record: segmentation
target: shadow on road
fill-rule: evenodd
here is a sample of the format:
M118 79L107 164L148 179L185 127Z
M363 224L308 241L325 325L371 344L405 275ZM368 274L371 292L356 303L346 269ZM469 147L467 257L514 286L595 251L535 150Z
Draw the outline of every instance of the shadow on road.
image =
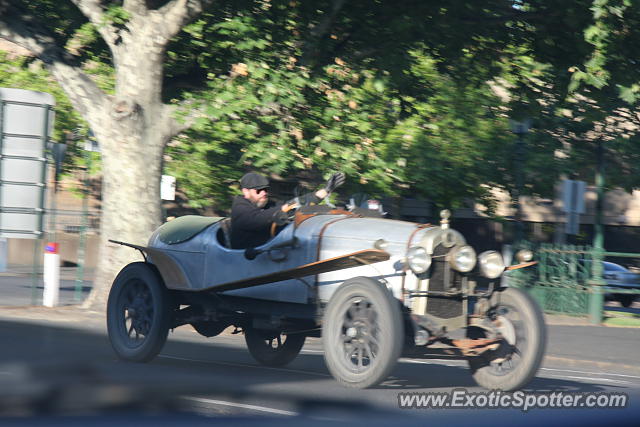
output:
M50 388L69 387L86 384L119 384L125 386L171 389L180 388L183 394L191 388L195 393L230 393L283 391L310 398L347 398L374 391L354 391L340 387L330 376L324 364L322 355L303 353L286 368L269 368L258 365L249 355L244 345L237 345L240 340L227 336L209 339L202 337L203 343L170 338L160 357L147 364L128 363L117 360L103 331L94 331L15 321L0 321L0 338L4 344L0 353L0 392L5 397L13 392L6 382L18 371L26 387L37 383L39 387ZM387 381L376 389L382 391L427 391L450 387L477 388L466 365L452 366L437 364L417 364L400 362ZM556 379L536 378L525 390L538 392L549 391L592 392L605 391L599 385Z

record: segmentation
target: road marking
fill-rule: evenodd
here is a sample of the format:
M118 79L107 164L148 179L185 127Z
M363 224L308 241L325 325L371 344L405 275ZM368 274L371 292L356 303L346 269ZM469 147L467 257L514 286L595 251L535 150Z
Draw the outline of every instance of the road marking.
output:
M157 357L162 358L202 363L218 365L269 370L315 376L324 377L331 377L331 375L322 373L291 369L236 363L194 359L167 355L160 355ZM565 379L595 381L601 381L611 383L629 385L635 384L634 382L605 378L580 376L562 375L547 374L546 377ZM432 359L428 360L403 358L399 361L416 364L441 365L452 367L460 367L465 365L465 361L460 360L458 364L450 363L454 360L446 359ZM640 378L635 376L620 374L609 374L584 371L567 370L548 368L540 368L543 370L579 373L594 375L601 375L616 376L634 378ZM302 350L305 352L318 353L322 353L322 351L314 350Z
M454 360L448 359L431 359L427 360L421 359L415 359L401 358L400 361L405 362L417 364L442 365L452 367L460 367L466 365L466 361L460 361L460 363L450 363Z
M455 359L427 359L429 360L422 359L404 358L400 358L399 361L407 362L412 363L417 363L430 364L433 362L440 364L443 363L449 363L457 360L463 364L467 363L463 360ZM303 353L313 353L322 354L325 352L321 350L302 350ZM453 366L458 366L457 364Z
M631 385L636 384L631 381L627 381L608 378L579 376L546 374L550 377L568 379L577 379L595 381L603 381L609 383L624 384L626 385L631 384ZM453 361L449 359L431 359L427 360L419 359L413 359L403 358L401 361L418 364L434 364L443 365L451 367L459 367L463 366L467 363L461 360L459 364L451 363ZM614 376L618 377L631 378L635 379L640 377L631 375L603 373L597 372L557 369L548 368L540 368L543 370L571 373L575 373L593 375Z
M574 376L551 375L547 375L547 377L557 378L564 379L574 379L594 381L601 381L609 383L622 384L629 384L633 385L635 383L628 381L617 380L605 378L590 377Z
M600 372L583 371L575 370L558 369L550 368L540 368L543 370L553 371L566 372L578 373L596 375L610 376L614 376L630 378L635 378L640 379L640 376L629 375L625 374L608 373Z
M298 416L299 413L260 406L244 404L233 402L210 399L203 398L199 398L186 396L185 399L197 402L224 406L228 406L258 411L271 413L280 415L293 416Z
M315 372L311 372L299 370L282 368L264 366L260 365L255 365L236 363L193 359L174 356L164 355L160 355L157 357L162 358L186 361L220 365L238 367L260 369L279 371L281 372L298 373L308 375L326 377L330 377L332 375Z

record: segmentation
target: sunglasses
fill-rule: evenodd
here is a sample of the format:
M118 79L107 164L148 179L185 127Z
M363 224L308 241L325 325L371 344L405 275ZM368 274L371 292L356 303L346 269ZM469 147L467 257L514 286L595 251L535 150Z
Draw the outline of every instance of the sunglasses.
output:
M259 194L263 192L265 192L265 193L269 191L269 188L267 187L265 188L255 189L256 193Z

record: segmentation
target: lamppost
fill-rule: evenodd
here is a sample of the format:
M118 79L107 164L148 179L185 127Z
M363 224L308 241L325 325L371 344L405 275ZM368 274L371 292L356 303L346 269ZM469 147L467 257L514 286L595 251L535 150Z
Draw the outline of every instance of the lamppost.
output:
M515 242L520 242L524 236L524 226L522 220L522 212L520 200L523 191L524 181L524 169L525 143L524 139L530 128L532 122L527 117L520 120L510 120L510 125L511 131L518 137L517 141L513 167L515 170L515 190L513 198L513 205L515 210L516 228Z

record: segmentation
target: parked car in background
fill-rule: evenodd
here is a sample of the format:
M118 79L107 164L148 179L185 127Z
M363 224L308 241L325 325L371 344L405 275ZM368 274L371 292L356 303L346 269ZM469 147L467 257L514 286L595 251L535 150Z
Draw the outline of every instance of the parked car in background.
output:
M620 265L612 262L603 261L603 277L608 287L624 289L635 289L640 290L640 273L635 273ZM636 294L609 292L605 295L606 298L615 300L620 302L623 307L630 307L633 303L638 295Z

